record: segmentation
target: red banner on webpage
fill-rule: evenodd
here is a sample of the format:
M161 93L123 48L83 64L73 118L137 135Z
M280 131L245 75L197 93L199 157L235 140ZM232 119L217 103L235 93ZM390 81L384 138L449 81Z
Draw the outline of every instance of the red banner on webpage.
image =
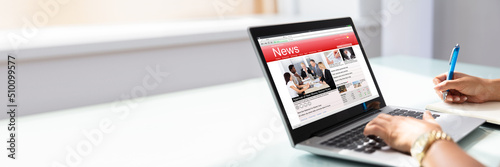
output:
M269 62L286 59L294 57L301 56L318 52L340 48L359 44L355 37L354 32L348 32L350 33L345 33L327 36L309 39L278 44L274 45L270 45L261 47L262 51L267 62Z

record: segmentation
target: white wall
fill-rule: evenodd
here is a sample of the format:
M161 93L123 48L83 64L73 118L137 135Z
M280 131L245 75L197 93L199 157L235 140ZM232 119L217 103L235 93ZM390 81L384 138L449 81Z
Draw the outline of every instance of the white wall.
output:
M435 15L434 24L435 34L433 40L434 46L434 57L439 59L448 60L453 46L458 42L461 47L460 53L458 61L463 62L500 67L500 54L498 50L500 43L500 1L489 0L467 1L441 0L435 2Z
M361 41L368 57L377 57L381 55L381 27L382 27L378 21L378 16L370 14L380 12L381 0L372 0L368 1L354 0L344 1L346 0L294 0L295 3L287 2L288 5L293 6L294 3L297 6L292 8L296 8L295 17L308 18L305 20L333 19L331 18L349 17L353 18L356 27Z
M382 56L402 55L426 57L432 57L433 45L433 5L433 0L420 0L416 1L406 0L384 0L382 6L382 10L388 10L391 6L391 4L399 4L399 8L386 17L387 20L382 29Z
M337 17L349 17L358 18L360 15L360 4L359 0L351 0L347 1L343 0L296 0L298 7L298 14L305 16L311 16L320 19L332 18Z
M22 51L19 56L18 68L19 115L25 115L82 106L123 100L122 96L130 96L136 93L140 98L143 94L134 88L143 86L143 78L150 75L146 68L159 66L162 71L170 74L160 82L157 88L146 91L147 95L152 95L242 80L262 76L255 54L247 38L233 40L172 47L151 48L139 50L125 50L121 52L99 53L66 58L57 58L22 61ZM155 78L148 79L148 85L157 83ZM1 82L0 87L5 88L7 82ZM0 77L6 78L6 72L2 72ZM0 69L6 69L6 64L1 64ZM0 114L0 118L6 118L7 114ZM2 96L0 100L6 101L6 97Z
M386 56L397 55L406 55L441 59L448 60L453 46L458 42L461 46L459 62L463 62L491 66L500 66L500 57L497 52L500 36L500 1L489 0L469 1L443 0L421 0L417 1L411 0L384 0L382 6L382 10L392 2L399 2L402 7L401 13L392 15L388 21L387 25L383 26L382 49L382 55Z

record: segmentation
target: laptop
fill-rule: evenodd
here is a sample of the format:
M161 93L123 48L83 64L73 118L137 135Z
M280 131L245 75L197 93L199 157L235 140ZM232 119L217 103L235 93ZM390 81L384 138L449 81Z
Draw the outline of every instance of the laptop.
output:
M297 149L304 150L315 154L379 165L404 166L418 166L418 162L408 154L393 150L382 140L375 136L363 136L363 130L367 123L381 113L411 117L422 119L423 111L404 107L387 106L384 99L351 18L340 18L325 20L254 27L250 27L248 31L262 69L273 95L292 146ZM457 142L484 122L486 120L432 112L433 116L445 132L449 134ZM307 78L300 77L303 72L307 73ZM340 52L333 56L327 53Z

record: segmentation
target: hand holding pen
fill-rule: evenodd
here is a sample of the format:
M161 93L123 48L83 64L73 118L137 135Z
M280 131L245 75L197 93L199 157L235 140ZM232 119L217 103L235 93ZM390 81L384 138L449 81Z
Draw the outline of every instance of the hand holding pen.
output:
M454 72L460 46L457 44L453 49L450 58L450 63L449 61L450 68L448 72L439 75L434 78L433 81L435 85L434 89L435 89L437 95L444 101L450 103L462 103L467 102L480 103L490 101L500 101L500 79L486 79L468 75L463 73L458 72Z
M489 79L486 79L468 75L460 72L454 72L453 80L447 80L447 73L440 74L433 79L435 85L434 89L435 89L437 95L441 98L443 97L443 91L449 90L445 99L442 99L446 102L451 103L462 103L467 102L480 103L488 101L500 100L498 96L498 91L500 91L498 81Z

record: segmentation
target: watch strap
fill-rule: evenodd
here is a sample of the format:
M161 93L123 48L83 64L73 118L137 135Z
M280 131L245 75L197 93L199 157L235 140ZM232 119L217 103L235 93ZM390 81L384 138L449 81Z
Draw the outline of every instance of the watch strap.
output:
M423 150L420 154L416 155L415 156L415 157L419 163L420 164L422 164L423 159L427 153L427 152L429 149L436 141L441 140L453 141L451 137L447 134L441 131L434 130L430 132L429 131L428 140Z

